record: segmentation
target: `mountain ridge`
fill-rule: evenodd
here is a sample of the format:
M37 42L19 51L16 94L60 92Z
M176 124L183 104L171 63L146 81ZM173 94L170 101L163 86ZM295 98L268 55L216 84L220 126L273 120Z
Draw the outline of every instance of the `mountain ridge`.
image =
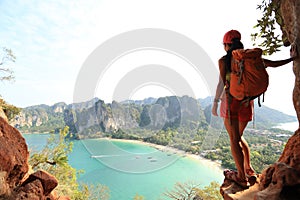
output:
M106 103L102 100L98 98L94 98L86 102L67 104L63 102L56 103L50 106L45 104L35 105L23 108L20 114L11 121L11 125L25 132L45 132L56 131L66 125L69 126L72 132L82 132L86 131L90 134L97 132L111 132L120 129L124 130L131 129L156 129L177 128L181 126L192 128L196 128L201 124L205 123L209 124L211 117L211 105L213 97L207 97L203 99L195 99L191 97L185 96L180 97L176 96L170 96L157 98L150 97L143 100L128 100L120 102L113 101L112 103ZM296 121L296 117L281 112L263 105L261 108L255 108L255 123L261 128L271 128L279 123L283 123ZM219 125L223 121L219 119Z

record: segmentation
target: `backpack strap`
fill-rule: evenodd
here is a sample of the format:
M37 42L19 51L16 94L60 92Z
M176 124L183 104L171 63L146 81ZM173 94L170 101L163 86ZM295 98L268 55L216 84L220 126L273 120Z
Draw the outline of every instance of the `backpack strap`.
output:
M261 100L260 102L261 98L260 99L261 96L258 96L258 106L261 107ZM265 93L262 93L262 98L262 102L264 102L264 99Z
M244 60L239 61L239 64L238 65L240 70L239 71L239 75L238 84L240 85L242 80L242 76L245 68L244 65Z
M253 124L252 125L254 130L255 128L255 122L256 121L255 117L256 119L255 114L255 109L253 109Z

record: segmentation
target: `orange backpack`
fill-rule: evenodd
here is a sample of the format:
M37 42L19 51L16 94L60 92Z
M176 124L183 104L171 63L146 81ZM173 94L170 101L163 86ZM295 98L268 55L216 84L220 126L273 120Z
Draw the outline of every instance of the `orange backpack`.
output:
M262 58L262 49L258 48L252 49L239 49L232 51L231 73L230 76L230 84L229 91L232 96L239 100L250 99L250 100L258 97L266 91L269 83L269 77L267 72L265 68L265 65Z

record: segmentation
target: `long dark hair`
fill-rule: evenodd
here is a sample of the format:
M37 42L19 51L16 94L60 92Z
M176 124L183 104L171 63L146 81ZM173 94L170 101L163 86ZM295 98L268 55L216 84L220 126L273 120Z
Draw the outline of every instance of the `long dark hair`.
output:
M225 62L226 72L231 72L231 63L232 51L238 49L244 49L244 45L243 44L240 40L241 39L235 38L233 39L232 40L232 44L228 44L230 45L230 49L228 50L226 55L225 56Z

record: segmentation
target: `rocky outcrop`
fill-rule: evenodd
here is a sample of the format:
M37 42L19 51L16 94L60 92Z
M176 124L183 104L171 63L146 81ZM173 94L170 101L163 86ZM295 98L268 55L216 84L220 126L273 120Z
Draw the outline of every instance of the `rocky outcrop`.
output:
M222 185L221 186L221 190L220 190L222 197L223 195L224 200L254 200L257 193L259 191L260 177L258 177L257 180L253 180L249 183L251 183L251 187L250 188L245 190L245 189L239 186L239 185L232 181L227 179L224 179L224 181Z
M10 197L7 198L12 199L19 200L24 199L36 200L49 199L49 200L54 199L58 199L53 195L51 194L52 190L58 185L58 183L55 177L44 171L38 171L34 173L29 175L29 176L19 187L15 188Z
M4 119L4 120L8 122L8 119L5 113L1 107L0 108L0 117Z
M10 193L12 189L19 185L25 175L28 171L28 160L29 154L25 140L22 136L19 131L11 126L2 118L0 118L0 159L1 163L0 169L2 173L2 179L7 185L3 186L8 189L7 193Z
M0 199L11 200L53 200L58 198L51 194L52 190L56 187L58 183L56 178L44 171L38 171L31 174L30 175L28 162L29 154L27 146L25 140L17 129L8 124L6 120L0 117Z
M296 45L298 48L298 52L300 52L300 33L299 35L300 29L300 2L296 0L278 0L276 1L280 2L281 14L284 21L284 28L283 30L287 38L290 43ZM295 83L293 93L293 101L294 107L296 111L299 123L300 125L300 60L299 58L294 61L293 65L293 69L295 76Z
M300 197L300 129L298 129L288 141L282 154L277 163L275 163L263 171L260 181L256 182L253 186L246 190L239 187L229 190L226 183L229 181L226 179L221 187L221 193L226 200L238 199L269 200L298 200ZM283 30L289 41L284 44L290 44L298 46L298 53L300 50L300 37L299 33L300 29L300 1L290 0L274 0L274 2L280 4L281 14L284 21ZM298 57L293 64L293 69L295 76L295 83L293 93L293 101L299 123L300 125L300 58ZM230 182L231 185L235 185L235 183Z
M288 200L299 199L300 195L300 130L298 129L293 136L289 139L283 152L278 162L272 165L263 172L261 182L259 186L260 192L257 193L257 200L264 200L266 199L271 200L290 199Z
M260 192L258 192L257 197L258 200L262 200L266 199L270 200L275 199L299 199L300 195L300 129L297 129L294 134L288 141L282 154L277 163L273 164L269 168L265 170L262 176L262 181L260 185ZM298 34L300 30L300 1L290 0L279 0L281 10L281 14L284 21L284 31L290 43L297 46L299 53L300 47L300 35ZM293 93L293 101L295 109L297 114L298 120L300 123L300 58L297 58L293 64L293 69L295 76L295 83Z
M300 186L299 188L300 180L300 173L294 168L282 162L279 162L272 165L267 169L265 171L262 176L262 180L259 186L259 191L256 195L256 200L264 200L268 199L273 200L285 199L294 200L299 199L300 191Z

